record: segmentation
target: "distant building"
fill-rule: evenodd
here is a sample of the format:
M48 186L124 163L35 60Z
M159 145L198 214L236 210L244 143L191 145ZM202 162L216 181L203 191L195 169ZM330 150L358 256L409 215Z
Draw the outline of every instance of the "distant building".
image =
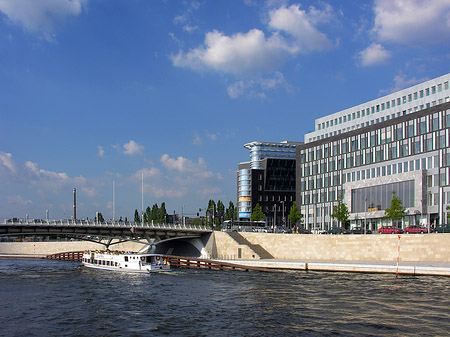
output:
M406 214L402 221L403 227L413 224L438 224L446 221L446 206L450 204L450 90L449 86L450 74L442 76L354 107L323 117L316 119L314 131L305 135L305 143L297 146L296 183L296 201L304 217L304 221L309 229L327 229L338 224L331 217L338 196L342 196L351 213L350 220L352 227L366 224L373 230L390 223L384 216L384 210L391 205L392 191L401 199L406 210Z
M270 227L275 222L277 226L283 225L283 212L287 225L287 218L295 198L296 146L303 143L285 141L280 143L262 142L251 142L243 146L250 151L250 162L243 162L238 164L237 180L238 216L240 220L250 219L252 211L258 203L266 217L266 222Z

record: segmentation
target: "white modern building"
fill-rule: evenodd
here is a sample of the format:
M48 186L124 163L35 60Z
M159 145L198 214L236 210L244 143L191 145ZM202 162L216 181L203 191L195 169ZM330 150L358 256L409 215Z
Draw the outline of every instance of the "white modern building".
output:
M406 214L402 221L403 227L413 224L437 224L446 222L447 208L450 203L450 73L354 107L315 120L315 131L305 135L305 144L297 146L296 181L296 201L304 217L304 222L308 229L327 229L338 224L331 216L336 205L338 197L342 197L350 211L351 227L367 223L372 230L391 223L384 217L384 210L389 207L393 191L400 197L406 210Z

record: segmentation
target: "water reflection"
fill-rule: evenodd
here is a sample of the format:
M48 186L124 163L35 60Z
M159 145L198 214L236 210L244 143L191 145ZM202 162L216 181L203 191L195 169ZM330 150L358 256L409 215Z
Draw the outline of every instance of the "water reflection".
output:
M437 336L447 335L450 328L449 301L446 295L449 289L449 279L437 277L408 277L396 279L393 275L305 272L257 273L180 270L169 274L147 275L116 273L85 269L69 262L30 260L0 259L0 288L2 292L2 306L0 310L3 328L2 334L7 336L32 335L135 335L232 336L236 335L253 336L294 336L351 335L390 336L420 335Z

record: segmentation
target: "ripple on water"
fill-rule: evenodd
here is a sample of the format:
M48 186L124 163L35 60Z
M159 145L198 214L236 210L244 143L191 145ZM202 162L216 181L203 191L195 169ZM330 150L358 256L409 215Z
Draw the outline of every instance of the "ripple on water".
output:
M73 262L21 259L0 259L0 278L2 330L1 334L6 336L79 335L100 336L119 335L142 336L146 335L199 336L299 336L404 336L408 335L437 336L450 335L450 300L446 295L450 288L448 278L428 277L396 278L390 275L306 272L258 273L178 270L168 274L144 275L89 270Z

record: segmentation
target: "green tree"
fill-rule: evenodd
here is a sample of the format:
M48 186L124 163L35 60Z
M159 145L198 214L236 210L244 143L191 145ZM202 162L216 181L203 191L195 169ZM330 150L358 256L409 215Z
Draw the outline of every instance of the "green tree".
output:
M97 217L97 222L101 223L105 221L103 217L102 213L98 212Z
M208 225L213 225L213 223L215 219L216 208L216 204L213 200L209 200L208 204L208 208L206 210L206 215L208 223Z
M257 203L254 208L251 215L251 221L260 221L264 220L266 216L265 215L262 211L260 206L259 203Z
M150 213L151 216L150 216L149 220L153 220L153 221L157 222L159 212L159 208L157 204L155 203L152 207L152 209Z
M152 219L151 218L151 210L149 206L148 206L145 211L144 218L144 222L149 223L150 223Z
M296 226L298 225L298 223L302 224L303 222L303 214L301 214L297 205L298 204L294 202L289 213L288 218L292 221L290 222Z
M167 214L165 204L165 202L163 202L162 201L161 206L158 211L158 220L157 218L158 223L165 223L165 218Z
M218 200L217 203L217 215L219 219L219 223L222 218L223 220L223 218L225 214L225 207L223 203L221 202L223 201Z
M232 220L236 219L235 212L235 207L232 201L230 201L228 207L225 212L225 215L224 220Z
M348 221L349 215L349 211L347 206L342 200L342 196L338 196L338 205L334 207L333 212L331 215L332 218L337 220L340 224L340 227Z
M135 208L134 219L135 223L139 223L141 222L138 210L136 209Z
M449 204L446 208L447 212L447 225L450 221L450 206Z
M385 209L385 217L392 220L393 226L398 220L402 219L405 213L405 209L402 205L402 201L397 197L395 191L393 191L392 194L392 198L391 203L389 208Z

